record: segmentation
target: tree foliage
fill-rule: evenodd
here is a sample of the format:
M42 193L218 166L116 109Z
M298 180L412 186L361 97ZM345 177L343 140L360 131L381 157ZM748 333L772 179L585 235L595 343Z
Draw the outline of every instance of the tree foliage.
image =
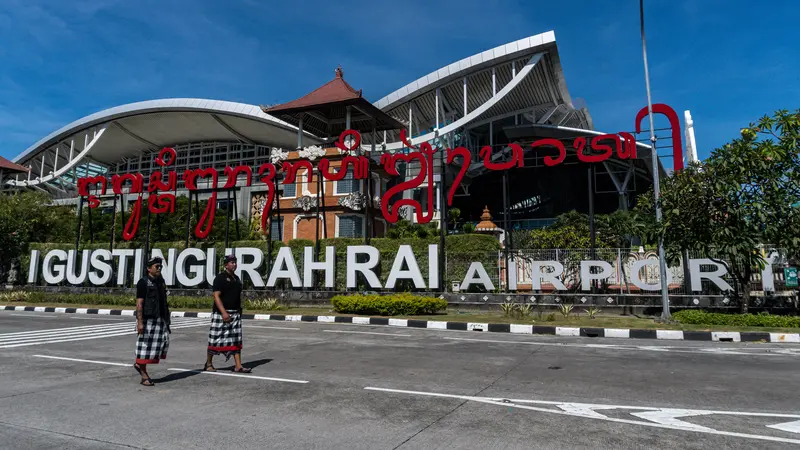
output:
M742 130L741 136L715 150L705 163L691 165L684 170L662 181L661 189L662 223L656 223L654 219L654 200L652 190L639 200L640 217L652 219L645 224L648 238L654 242L662 235L669 255L673 260L684 250L715 256L728 264L742 294L742 309L745 313L749 305L750 275L765 264L760 251L761 245L770 244L786 249L795 254L800 245L800 110L793 113L780 109L772 117L766 116Z
M34 240L45 242L62 242L74 235L74 221L75 215L69 207L54 206L50 205L50 200L46 193L32 191L10 195L0 195L0 274L4 275L19 256L26 251L28 243Z

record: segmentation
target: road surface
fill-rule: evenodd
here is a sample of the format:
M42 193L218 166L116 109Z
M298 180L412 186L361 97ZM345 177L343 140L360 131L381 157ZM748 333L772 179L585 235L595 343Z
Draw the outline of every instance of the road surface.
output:
M800 345L775 344L596 339L299 322L245 321L244 361L254 370L249 376L231 373L232 362L216 357L217 374L202 372L209 319L174 318L168 359L149 370L157 386L143 387L133 367L136 322L131 317L0 311L0 441L5 449L56 449L315 448L319 449L604 448L800 448Z

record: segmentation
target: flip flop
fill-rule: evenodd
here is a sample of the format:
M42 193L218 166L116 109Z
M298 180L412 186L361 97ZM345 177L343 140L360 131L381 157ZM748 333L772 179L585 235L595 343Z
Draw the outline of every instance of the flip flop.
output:
M213 364L205 364L204 369L204 371L215 372L216 372L216 370L213 366Z
M251 373L253 369L242 367L238 369L233 369L233 372L240 373Z
M146 378L148 379L142 379L140 383L141 384L148 387L153 386L155 385L151 378Z

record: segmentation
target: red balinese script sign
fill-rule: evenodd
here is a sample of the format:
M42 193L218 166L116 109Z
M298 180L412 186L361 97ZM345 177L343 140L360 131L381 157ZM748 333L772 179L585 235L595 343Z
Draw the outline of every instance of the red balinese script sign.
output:
M390 205L391 197L410 189L415 189L427 183L426 192L428 205L434 205L433 174L435 150L428 141L414 147L408 140L404 129L399 136L412 153L381 154L380 163L390 176L399 176L396 163L417 161L420 167L419 174L388 189L381 197L381 213L390 224L399 221L399 207L408 206L415 208L417 222L424 224L433 220L433 210L424 211L419 201L404 197ZM631 133L620 133L574 138L572 145L580 162L599 163L613 157L624 160L637 158L636 139ZM321 158L317 167L325 180L342 181L350 170L355 180L369 179L369 158L350 154L360 146L361 136L355 129L342 132L336 145L345 155L338 170L331 167L329 158ZM182 176L186 189L190 191L198 191L198 180L209 179L212 190L211 196L193 232L197 238L206 238L211 231L215 215L219 172L211 167L185 170ZM164 174L159 170L151 174L147 187L147 207L151 214L173 213L175 208L175 194L178 175L174 170ZM124 184L129 183L129 194L138 194L133 210L124 227L122 235L124 240L132 240L139 226L144 190L144 178L141 173L111 176L112 191L116 195L122 194ZM674 171L683 170L683 155L679 120L674 110L666 104L653 104L653 113L665 115L671 124ZM512 159L502 162L492 162L492 148L484 145L479 152L483 165L487 170L500 171L524 167L524 149L519 144L508 144L512 152ZM258 166L257 178L267 186L267 200L261 216L261 230L268 230L266 218L270 217L275 194L275 179L279 170L272 162ZM462 157L460 169L447 193L447 205L451 206L455 194L471 164L472 154L466 147L446 148L446 164L452 164L456 157ZM106 195L108 180L102 176L79 178L78 183L78 195L86 198L89 208L97 208L100 204L99 197L91 192L93 187L101 195ZM565 162L567 147L564 142L553 138L543 138L530 144L531 149L556 148L557 156L546 155L543 162L547 166L555 166ZM282 184L295 184L299 169L306 169L308 183L312 183L314 163L304 159L293 162L282 162L280 170L284 175ZM225 167L223 174L226 178L223 190L235 187L239 176L245 175L245 186L251 185L253 175L250 166ZM166 168L176 161L176 151L172 148L163 148L155 160L158 166ZM641 121L649 114L646 107L637 113L635 128L637 134L641 132ZM345 142L348 137L352 138L349 147Z

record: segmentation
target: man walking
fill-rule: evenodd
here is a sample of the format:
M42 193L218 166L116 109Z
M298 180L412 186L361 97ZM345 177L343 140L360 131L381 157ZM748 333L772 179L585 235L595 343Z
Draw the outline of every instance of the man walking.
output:
M138 336L136 346L136 359L134 367L141 376L141 384L147 386L153 386L154 384L147 371L147 364L158 364L160 360L166 358L169 345L170 325L170 314L167 302L166 283L161 275L162 263L162 258L156 257L147 262L147 274L138 281L136 287L136 305L137 327Z
M213 356L224 353L227 362L233 355L235 365L233 372L250 373L251 369L242 367L241 360L241 352L243 341L241 315L241 298L242 284L240 279L235 273L237 266L237 258L233 255L227 255L224 259L224 271L217 275L213 283L213 298L214 298L208 342L207 360L203 370L210 371L216 371L212 364Z

